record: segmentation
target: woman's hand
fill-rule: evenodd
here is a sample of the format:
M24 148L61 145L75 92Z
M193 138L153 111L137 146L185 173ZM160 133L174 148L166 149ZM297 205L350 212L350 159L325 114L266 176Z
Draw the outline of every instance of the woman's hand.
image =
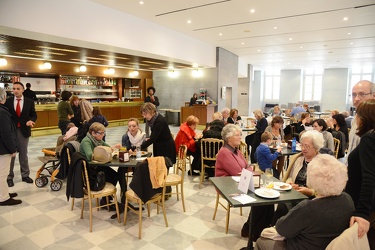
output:
M119 144L115 144L113 147L113 148L120 149L122 147L121 144L117 143Z
M306 187L301 186L303 187L298 187L296 190L301 193L307 196L314 196L314 192L315 194L314 190Z
M350 226L352 226L356 221L358 224L358 237L361 238L369 231L370 226L370 222L366 220L363 218L355 216L352 216L350 220Z

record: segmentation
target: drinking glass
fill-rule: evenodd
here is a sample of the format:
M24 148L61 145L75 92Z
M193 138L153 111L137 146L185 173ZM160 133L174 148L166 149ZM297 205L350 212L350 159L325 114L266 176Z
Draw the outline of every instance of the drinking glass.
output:
M273 170L272 168L268 168L266 169L265 170L265 176L266 176L264 184L266 185L263 185L267 188L273 188Z

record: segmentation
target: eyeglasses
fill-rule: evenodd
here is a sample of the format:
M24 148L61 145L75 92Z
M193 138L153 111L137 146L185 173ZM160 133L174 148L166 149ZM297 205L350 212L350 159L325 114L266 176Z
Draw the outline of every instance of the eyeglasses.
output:
M367 93L362 93L363 92L356 94L357 93L352 93L352 94L348 96L355 98L358 96L359 98L363 98L367 95L373 94L371 92Z
M105 135L107 133L105 132L95 132L95 134L101 135Z
M303 148L307 150L308 150L312 147L308 144L303 144L301 143L300 145L302 150Z

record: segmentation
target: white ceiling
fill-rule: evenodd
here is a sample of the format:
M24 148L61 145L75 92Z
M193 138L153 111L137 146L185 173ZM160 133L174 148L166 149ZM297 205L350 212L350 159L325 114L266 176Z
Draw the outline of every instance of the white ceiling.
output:
M374 66L375 58L375 0L257 0L144 0L142 5L139 0L93 0L91 1L109 7L172 29L225 49L239 56L240 60L253 65L257 68L266 68L271 67L281 69L324 67L322 68L335 67ZM191 19L190 25L186 22ZM251 9L256 10L251 13ZM345 16L348 20L344 21Z

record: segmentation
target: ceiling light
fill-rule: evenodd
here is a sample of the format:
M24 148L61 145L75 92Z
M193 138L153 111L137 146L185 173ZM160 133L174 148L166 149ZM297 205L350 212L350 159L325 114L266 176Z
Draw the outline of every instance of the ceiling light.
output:
M0 66L6 66L7 64L7 60L4 58L0 58Z
M191 20L188 20L187 23L190 24L191 24Z
M42 63L44 64L39 65L39 69L43 69L41 70L47 69L51 69L52 67L51 63L47 62Z
M222 36L222 33L219 33L219 36Z
M294 40L292 39L294 38L289 38L290 41Z
M348 17L344 17L343 20L343 21L347 21L348 19Z
M82 72L86 72L87 68L85 65L81 65L79 68L79 71Z
M351 35L350 31L349 33L348 31L347 35Z
M255 11L255 9L251 9L250 12L250 13L254 13Z
M145 3L142 1L140 1L139 4L143 5Z
M168 76L174 78L178 76L178 75L177 71L171 70L168 72Z
M259 50L258 48L258 52L261 52L260 48Z
M300 46L300 50L301 49L304 47Z
M241 45L244 45L246 43L242 42Z
M111 75L115 73L115 72L114 68L109 68L104 70L104 74L107 74Z
M279 27L275 26L274 29L277 29Z

